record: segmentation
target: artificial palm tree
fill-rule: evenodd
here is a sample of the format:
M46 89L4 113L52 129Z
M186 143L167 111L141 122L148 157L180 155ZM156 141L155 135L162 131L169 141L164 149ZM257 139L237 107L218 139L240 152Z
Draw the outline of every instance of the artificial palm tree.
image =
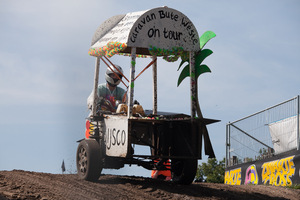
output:
M194 54L195 64L195 76L196 102L196 111L199 119L203 119L203 116L200 108L198 96L197 81L198 77L202 74L206 72L211 72L210 68L206 65L201 63L205 60L204 59L211 55L213 52L209 49L203 49L207 42L211 39L215 37L216 35L214 32L210 31L206 31L200 38L200 50ZM208 157L212 158L216 156L215 155L211 144L206 126L201 123L198 123L199 129L200 129L202 134L203 134L205 145L205 154L210 156ZM188 56L182 56L181 58L182 60L179 66L178 70L181 68L184 63L188 62L188 64L182 70L178 79L177 86L179 86L184 79L189 76L190 76L190 67L189 60Z

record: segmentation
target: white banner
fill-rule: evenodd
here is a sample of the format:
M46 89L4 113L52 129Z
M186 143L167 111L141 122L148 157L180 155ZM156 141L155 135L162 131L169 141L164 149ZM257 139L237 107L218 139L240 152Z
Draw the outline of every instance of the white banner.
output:
M275 154L276 154L288 151L297 148L297 116L293 116L293 117L288 118L269 124L269 128L272 139L272 142L274 146Z

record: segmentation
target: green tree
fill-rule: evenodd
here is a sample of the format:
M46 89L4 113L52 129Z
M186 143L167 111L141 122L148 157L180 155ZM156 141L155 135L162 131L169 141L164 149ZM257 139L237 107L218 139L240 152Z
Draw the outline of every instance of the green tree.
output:
M208 162L207 163L203 163L198 166L196 177L196 180L200 181L200 182L204 180L207 182L216 183L224 183L225 165L225 158L222 160L218 162L216 158L208 158Z

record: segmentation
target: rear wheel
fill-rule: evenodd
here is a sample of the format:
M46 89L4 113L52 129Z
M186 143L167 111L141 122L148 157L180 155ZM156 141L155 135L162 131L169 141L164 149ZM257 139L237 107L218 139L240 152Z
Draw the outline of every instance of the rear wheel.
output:
M177 183L187 185L192 183L195 177L197 170L198 164L197 159L186 160L182 159L172 159L171 163L172 175L172 180Z
M86 180L90 181L94 181L98 179L100 176L102 169L102 164L101 151L99 143L95 140L91 139L93 140L82 140L79 144L77 150L76 160L77 168L77 172L80 178Z

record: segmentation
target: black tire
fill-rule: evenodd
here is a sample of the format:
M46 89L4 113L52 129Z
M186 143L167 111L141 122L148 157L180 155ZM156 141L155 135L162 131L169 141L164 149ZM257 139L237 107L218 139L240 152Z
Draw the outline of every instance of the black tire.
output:
M92 140L82 140L79 144L77 150L76 158L77 170L78 176L82 179L90 181L95 181L99 179L102 170L102 166L101 149L99 144L96 140L90 139Z
M197 159L188 160L180 159L172 159L171 161L172 181L179 184L188 185L192 183L195 177L197 170L198 164Z

